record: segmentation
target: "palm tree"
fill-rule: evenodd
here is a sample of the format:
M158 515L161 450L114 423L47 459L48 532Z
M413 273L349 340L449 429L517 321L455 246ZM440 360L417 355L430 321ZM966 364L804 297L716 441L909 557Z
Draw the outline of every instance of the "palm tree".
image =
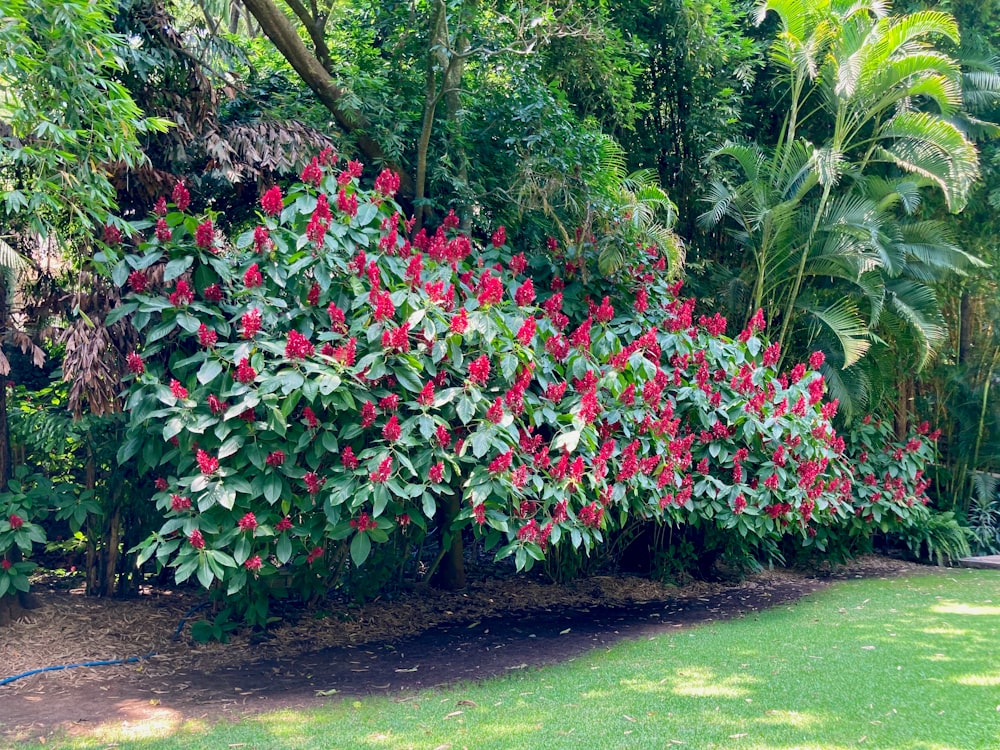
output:
M781 327L777 339L785 352L791 343L824 342L844 369L858 364L872 345L887 341L915 347L917 366L925 363L943 338L940 313L928 284L940 276L976 262L953 243L940 224L910 219L926 187L938 189L950 211L961 211L979 171L976 147L958 124L962 103L962 75L958 62L933 46L940 40L958 41L958 29L950 15L930 10L890 17L886 2L831 0L767 0L757 5L757 23L773 12L781 25L770 51L789 103L785 120L773 149L746 143L727 143L712 158L733 163L735 177L711 184L703 224L723 224L749 253L741 276L751 291L748 313L760 306ZM864 378L840 378L841 385L862 384Z

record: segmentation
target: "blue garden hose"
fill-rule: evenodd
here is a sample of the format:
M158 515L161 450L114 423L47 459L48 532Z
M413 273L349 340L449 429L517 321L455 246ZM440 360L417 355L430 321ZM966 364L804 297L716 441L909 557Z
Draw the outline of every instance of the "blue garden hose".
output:
M141 656L134 656L121 659L92 661L73 664L52 666L30 670L7 678L0 679L0 687L26 677L45 672L63 670L84 667L95 667L133 663L150 658L156 654L155 650ZM175 630L172 637L176 639L180 634L187 619L194 613L208 604L207 601L193 607L182 617Z

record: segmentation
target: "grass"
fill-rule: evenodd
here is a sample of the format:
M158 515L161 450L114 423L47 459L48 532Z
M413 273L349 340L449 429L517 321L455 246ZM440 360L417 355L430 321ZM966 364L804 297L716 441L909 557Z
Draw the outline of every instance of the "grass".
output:
M758 750L869 748L909 750L994 750L1000 744L1000 572L951 570L921 577L844 582L809 598L742 619L620 644L556 667L513 673L504 679L399 697L332 701L324 708L263 714L209 726L195 722L103 727L85 736L50 740L42 747L68 750L109 746L163 750L202 748L344 748L412 750L516 748L680 748Z

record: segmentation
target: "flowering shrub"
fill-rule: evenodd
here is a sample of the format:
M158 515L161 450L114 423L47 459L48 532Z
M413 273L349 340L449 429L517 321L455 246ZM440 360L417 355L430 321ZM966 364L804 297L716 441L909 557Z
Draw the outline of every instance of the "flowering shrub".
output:
M520 569L529 567L555 545L590 550L631 518L712 524L757 545L794 535L804 545L820 545L875 513L855 510L844 444L830 425L837 405L824 403L821 354L783 374L773 370L780 354L761 337L765 322L759 313L736 339L728 339L721 316L692 320L694 301L681 299L656 251L614 281L626 295L566 303L558 276L541 291L529 275L524 254L511 255L499 229L478 253L451 215L433 235L422 231L410 242L392 195L398 183L384 172L371 192L360 189L358 164L340 167L325 153L286 196L274 187L262 196L260 225L228 243L207 219L189 214L183 185L173 192L174 211L160 200L153 236L114 267L112 276L127 294L113 317L130 316L145 346L128 356L130 429L118 458L138 457L158 477L155 501L167 520L142 546L141 558L175 566L178 582L195 576L206 588L218 580L230 596L281 570L311 588L332 582L347 555L360 567L378 544L439 530L442 544L468 527ZM461 513L445 512L451 497L461 498Z
M31 554L34 545L46 543L46 535L40 523L48 514L48 504L53 494L53 485L47 478L39 475L29 475L24 466L20 468L8 482L8 490L0 495L0 597L29 590L28 574L35 568L35 563L20 558Z

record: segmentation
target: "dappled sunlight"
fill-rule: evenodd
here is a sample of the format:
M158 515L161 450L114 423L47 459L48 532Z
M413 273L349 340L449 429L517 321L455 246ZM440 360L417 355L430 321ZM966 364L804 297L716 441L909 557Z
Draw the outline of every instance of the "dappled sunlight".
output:
M804 730L815 729L828 720L819 714L789 710L768 710L763 717L756 720L758 723L772 725L785 725Z
M310 739L309 735L303 732L303 728L309 726L310 722L315 720L315 716L306 717L303 713L292 711L280 711L276 712L256 715L250 720L258 724L273 737L281 740L285 743L308 743Z
M957 676L951 679L954 682L963 685L975 687L996 687L1000 686L1000 672L995 671L986 673L977 673Z
M121 719L90 727L80 735L89 741L96 740L106 743L145 741L167 738L178 732L195 733L206 730L204 723L199 721L185 720L183 714L176 710L158 705L150 701L134 700L127 700L116 703Z
M706 697L743 698L750 695L749 686L757 681L751 676L743 674L736 674L723 677L710 668L685 668L674 671L672 692L676 695L686 697Z
M957 628L947 625L941 625L932 627L922 628L920 632L929 635L955 637L966 637L970 633L965 629Z
M1000 605L995 605L990 602L979 604L972 604L948 600L944 600L931 607L931 611L939 614L972 615L1000 616Z

